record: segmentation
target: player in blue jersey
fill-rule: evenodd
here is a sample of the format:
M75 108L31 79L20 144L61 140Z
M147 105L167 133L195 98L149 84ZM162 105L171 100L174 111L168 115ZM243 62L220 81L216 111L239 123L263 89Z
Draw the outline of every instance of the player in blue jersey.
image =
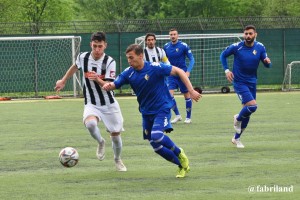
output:
M190 48L187 44L179 40L178 39L178 31L175 29L170 29L169 33L170 39L171 41L167 43L164 45L164 49L171 65L178 67L184 71L185 71L188 77L189 77L191 72L194 65L194 58ZM184 95L186 103L186 118L184 122L188 124L191 123L192 101L189 93L186 87L181 80L177 75L173 76L173 75L168 77L168 87L173 99L174 105L172 108L176 116L171 122L171 123L175 123L182 120L182 118L178 109L174 96L174 90L178 89L179 88L181 93ZM189 66L186 65L186 56L189 60Z
M265 67L270 68L271 66L271 61L268 57L265 48L263 44L255 40L257 35L256 29L253 25L249 25L244 28L244 41L232 44L224 50L221 54L220 59L222 64L225 71L226 77L228 81L233 83L233 87L239 98L243 106L239 114L234 115L234 128L236 132L231 142L239 148L244 148L244 146L240 140L241 135L244 131L249 123L250 117L257 109L256 95L257 71L260 62L261 60ZM234 59L232 72L229 70L227 62L227 57L234 54Z
M168 89L165 78L170 75L178 75L190 93L192 99L197 101L202 97L198 92L194 90L186 74L180 69L173 66L155 62L151 63L143 60L143 48L137 44L131 44L126 50L126 56L130 67L126 68L117 78L114 82L108 83L102 87L106 90L111 90L118 88L125 84L129 84L135 93L139 104L139 110L142 115L143 133L144 139L150 140L150 145L153 147L154 151L165 159L179 166L177 178L183 178L189 170L189 161L182 148L180 148L163 132L171 132L173 129L170 122L171 112L171 108L173 104L172 98Z

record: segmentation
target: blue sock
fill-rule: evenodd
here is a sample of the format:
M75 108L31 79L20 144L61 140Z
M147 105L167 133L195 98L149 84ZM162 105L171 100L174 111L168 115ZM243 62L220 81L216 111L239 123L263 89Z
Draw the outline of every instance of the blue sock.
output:
M181 166L180 162L178 158L173 151L165 147L160 144L153 141L150 142L150 143L153 148L155 152L156 153L158 154L165 159L179 166Z
M169 149L174 152L174 153L177 157L180 153L180 150L170 138L166 135L164 135L163 139L158 143L162 144L165 147Z
M251 117L245 117L247 118L242 118L242 122L241 126L242 132L240 134L236 133L235 134L235 139L241 138L240 137L244 130L247 126L249 122L250 118Z
M185 118L191 118L192 105L192 101L191 98L187 98L189 99L185 99L186 103L186 107L187 117Z
M247 118L248 117L253 113L256 111L257 107L257 105L252 105L250 106L244 106L241 110L237 118L238 121L242 121L243 118Z
M173 100L173 105L172 110L174 111L175 115L180 115L177 105L176 101L173 95L172 102Z

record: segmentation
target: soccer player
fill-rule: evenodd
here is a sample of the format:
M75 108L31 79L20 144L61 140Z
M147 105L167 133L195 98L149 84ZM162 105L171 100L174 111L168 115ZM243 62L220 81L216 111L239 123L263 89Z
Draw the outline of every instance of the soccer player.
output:
M244 41L232 44L228 47L221 53L220 58L222 64L225 71L226 77L228 81L233 83L234 89L243 106L239 114L234 115L234 128L236 133L232 139L232 143L236 145L237 148L244 148L244 146L241 142L240 138L242 133L244 132L249 122L251 116L257 109L256 95L257 73L257 69L261 60L265 67L270 68L271 66L271 61L268 57L265 48L263 44L255 40L257 35L256 29L253 25L249 25L244 28L243 38L244 36ZM234 55L233 69L232 72L229 70L227 62L227 56Z
M173 66L155 62L151 63L143 60L143 48L137 44L131 44L126 50L126 56L130 66L123 71L114 82L107 83L102 87L106 90L112 90L120 87L125 84L130 84L136 95L139 106L139 110L142 114L143 134L144 139L148 139L154 151L165 159L173 163L179 167L177 178L183 178L190 169L189 165L189 161L182 148L180 148L163 132L171 132L173 129L170 122L171 112L171 108L173 104L171 95L168 89L165 78L170 75L177 75L182 81L187 88L191 95L191 98L197 101L200 99L201 95L194 90L188 78L183 70Z
M146 47L144 50L144 59L145 61L154 62L163 62L166 64L170 64L166 55L165 51L161 48L156 46L156 35L153 33L147 33L145 37L145 41Z
M164 49L171 65L181 68L182 70L186 72L187 76L189 77L191 72L194 65L194 58L190 48L187 44L179 40L178 39L178 31L174 28L169 30L169 36L171 41L167 43L164 45ZM182 118L178 109L174 96L174 90L179 88L181 92L184 95L186 103L186 118L184 122L188 124L191 123L192 101L189 93L186 87L178 76L174 75L176 76L169 76L168 78L168 82L170 93L171 93L174 105L172 108L176 116L175 117L171 122L172 123L177 123L177 122L182 120ZM186 65L186 56L189 60L189 66Z
M106 36L104 32L96 32L91 35L91 39L90 46L92 50L91 52L86 52L79 54L75 63L68 70L61 80L56 81L55 90L59 91L63 89L68 79L78 70L83 70L83 93L85 102L83 116L83 122L92 137L97 141L98 145L96 152L96 156L101 162L105 157L105 140L101 135L98 126L99 121L103 121L112 141L112 146L114 153L114 160L117 171L127 171L126 167L123 163L120 156L121 156L122 146L121 131L123 131L123 117L118 103L114 96L113 92L108 92L100 88L107 82L114 81L115 78L116 64L115 60L104 52L107 46L106 40Z

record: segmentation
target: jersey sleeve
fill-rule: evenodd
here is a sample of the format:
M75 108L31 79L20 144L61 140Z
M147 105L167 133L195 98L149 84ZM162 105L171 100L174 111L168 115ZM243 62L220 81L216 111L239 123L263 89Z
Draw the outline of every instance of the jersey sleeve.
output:
M264 65L265 67L269 68L273 65L270 63L268 64L264 62L264 59L268 57L267 54L266 49L264 45L260 43L262 49L261 52L260 59Z
M162 53L162 57L161 61L166 64L169 65L170 65L170 63L168 59L164 50L165 49L161 49Z
M105 78L105 80L109 81L113 81L115 80L116 72L116 64L115 60L110 57L109 57L106 69Z
M129 84L129 82L127 78L129 75L130 67L127 68L116 78L114 82L116 89L120 88L121 86L125 84Z
M79 70L82 69L82 61L83 63L82 59L83 61L82 53L80 53L77 57L75 63L75 64Z
M186 54L189 60L189 66L187 68L187 72L191 72L194 66L195 61L194 58L194 57L191 50L189 46L186 46Z
M227 47L220 55L220 60L222 64L224 70L230 69L228 67L227 57L228 57L233 54L234 54L235 48L238 44L239 43L234 43L236 44L233 44Z

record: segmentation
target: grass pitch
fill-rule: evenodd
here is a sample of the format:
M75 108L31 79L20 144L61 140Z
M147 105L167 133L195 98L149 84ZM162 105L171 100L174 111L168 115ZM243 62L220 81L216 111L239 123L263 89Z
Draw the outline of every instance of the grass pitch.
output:
M19 101L0 102L1 119L0 128L0 200L20 199L29 200L90 199L157 200L226 199L300 199L299 167L300 163L299 125L300 113L300 93L279 93L257 93L258 110L252 117L248 127L242 138L246 149L237 149L230 143L233 135L233 115L239 112L240 108L239 103L235 94L204 95L202 101L193 105L192 124L186 125L181 122L174 125L175 131L169 135L176 144L184 149L190 160L191 171L185 179L175 179L177 167L155 154L149 144L142 139L141 119L135 97L117 98L120 104L125 121L124 127L126 131L122 134L123 142L123 160L128 169L125 173L115 171L111 146L107 141L105 161L98 161L95 156L96 142L92 139L82 123L83 99L78 99ZM58 162L58 153L64 146L71 146L76 148L81 156L78 165L72 168L65 168ZM291 192L262 191L264 188L287 187L292 188ZM176 97L182 115L185 115L184 100L181 95ZM101 134L106 140L110 141L108 134L100 123ZM252 186L260 191L248 192Z

